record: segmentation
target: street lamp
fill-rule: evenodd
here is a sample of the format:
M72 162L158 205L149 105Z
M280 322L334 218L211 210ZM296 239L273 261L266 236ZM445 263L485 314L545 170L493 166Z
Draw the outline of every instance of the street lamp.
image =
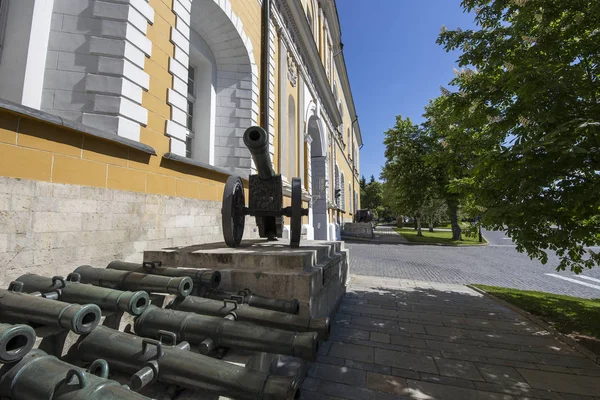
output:
M474 218L470 218L469 221L472 227L473 226L478 225L478 234L479 238L478 238L480 243L483 243L483 240L481 230L481 216L478 216Z

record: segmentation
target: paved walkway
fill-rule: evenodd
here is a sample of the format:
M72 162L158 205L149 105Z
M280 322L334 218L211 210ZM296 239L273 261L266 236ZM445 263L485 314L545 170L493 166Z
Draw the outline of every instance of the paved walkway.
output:
M600 367L538 326L511 310L461 285L422 282L400 279L353 276L351 288L335 318L331 339L322 346L318 361L312 367L302 387L301 399L354 399L358 400L375 399L478 399L491 400L528 399L581 400L600 399Z

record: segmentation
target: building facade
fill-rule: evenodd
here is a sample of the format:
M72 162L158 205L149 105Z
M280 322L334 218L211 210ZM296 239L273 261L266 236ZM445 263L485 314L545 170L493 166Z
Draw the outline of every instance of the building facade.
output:
M351 220L359 205L359 151L362 139L345 64L335 0L0 0L0 260L8 272L32 266L50 265L59 272L62 264L100 263L117 258L138 259L144 249L221 241L220 202L225 181L231 173L247 178L253 167L250 154L243 144L242 134L250 125L260 125L269 131L271 157L276 171L284 177L284 194L289 205L291 177L302 177L304 187L303 199L310 212L303 222L303 236L308 239L337 239L342 222ZM258 234L249 217L245 236L249 238Z

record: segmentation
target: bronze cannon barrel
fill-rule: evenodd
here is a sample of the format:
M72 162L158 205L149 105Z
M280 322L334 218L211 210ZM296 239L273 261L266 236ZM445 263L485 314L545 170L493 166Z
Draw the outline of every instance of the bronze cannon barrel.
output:
M56 277L50 278L34 274L27 274L17 278L18 281L23 283L23 293L40 292L44 294L51 292L57 292L59 300L69 303L90 303L95 304L104 310L113 311L123 311L133 315L140 315L150 303L149 295L144 291L124 291L85 284L75 281L70 280L66 281L61 277ZM71 274L71 278L79 274Z
M233 293L215 289L207 290L202 293L202 297L218 300L234 299L241 299L243 303L250 305L250 306L269 310L283 312L293 314L298 314L299 310L299 301L296 299L288 301L288 300L277 299L264 297L253 294L247 289L240 291L237 295Z
M70 330L78 334L86 334L96 327L100 321L101 311L97 305L93 304L87 304L83 305L66 303L61 301L47 299L33 295L2 289L0 289L0 317L7 319L13 319L22 322L27 322L66 329Z
M318 346L318 338L315 332L294 332L261 326L245 322L233 321L220 317L207 316L194 313L169 309L162 309L151 305L142 315L136 318L134 326L137 334L148 337L158 337L160 331L174 332L179 340L183 340L197 344L208 338L212 339L217 346L250 350L294 356L313 361L316 357Z
M13 325L7 324L0 324L0 363L10 363L19 360L27 354L33 347L35 343L36 337L34 329L28 325L20 324Z
M248 322L264 326L280 329L301 332L316 332L322 340L328 338L330 331L330 318L316 318L306 317L280 312L262 309L242 304L238 304L233 301L222 301L193 296L189 296L185 298L177 299L172 303L171 308L178 310L213 316L218 316L223 317L230 313L234 313L237 321Z
M252 126L245 131L243 137L244 143L249 150L254 161L258 174L261 179L266 180L273 177L275 174L270 157L269 150L269 139L264 129L258 126Z
M297 391L297 383L294 378L269 375L234 365L189 351L189 346L184 343L174 346L167 345L155 340L143 338L101 326L80 341L72 351L74 355L88 361L100 356L105 359L112 368L127 373L134 373L130 385L137 390L145 384L154 380L191 389L202 389L217 394L243 400L263 399L267 400L284 399L293 399ZM154 363L149 369L149 361Z
M92 365L95 371L97 366L101 376L88 372L82 368L69 364L40 350L31 350L21 361L16 364L5 365L0 372L0 396L15 400L149 400L149 398L133 391L115 381L107 379L108 373L107 364L100 360Z
M193 288L193 282L191 278L187 277L168 277L142 273L96 268L86 265L77 268L74 272L79 274L81 278L81 282L112 289L137 291L141 290L149 292L164 293L174 294L180 296L186 296L190 294Z
M162 276L179 277L190 277L196 287L204 286L208 288L214 288L218 287L221 281L221 275L220 271L205 269L181 268L163 267L157 262L145 262L141 264L119 261L114 261L107 265L107 269L112 269L116 270L158 275Z

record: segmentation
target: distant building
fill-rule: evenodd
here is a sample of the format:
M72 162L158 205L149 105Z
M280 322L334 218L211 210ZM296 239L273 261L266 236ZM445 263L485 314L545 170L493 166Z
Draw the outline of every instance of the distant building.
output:
M144 249L221 241L220 204L225 179L232 173L247 177L252 167L251 156L243 144L242 133L251 125L263 125L269 129L274 167L288 183L296 175L304 180L306 206L310 204L310 215L304 221L303 232L308 239L335 239L341 221L350 221L359 204L359 150L362 140L341 46L341 32L334 0L0 0L0 226L0 259L18 269L22 266L100 263L116 257L135 259ZM262 44L264 9L270 3L269 51L264 53ZM268 78L268 85L260 85L263 74ZM257 235L247 228L248 236Z

